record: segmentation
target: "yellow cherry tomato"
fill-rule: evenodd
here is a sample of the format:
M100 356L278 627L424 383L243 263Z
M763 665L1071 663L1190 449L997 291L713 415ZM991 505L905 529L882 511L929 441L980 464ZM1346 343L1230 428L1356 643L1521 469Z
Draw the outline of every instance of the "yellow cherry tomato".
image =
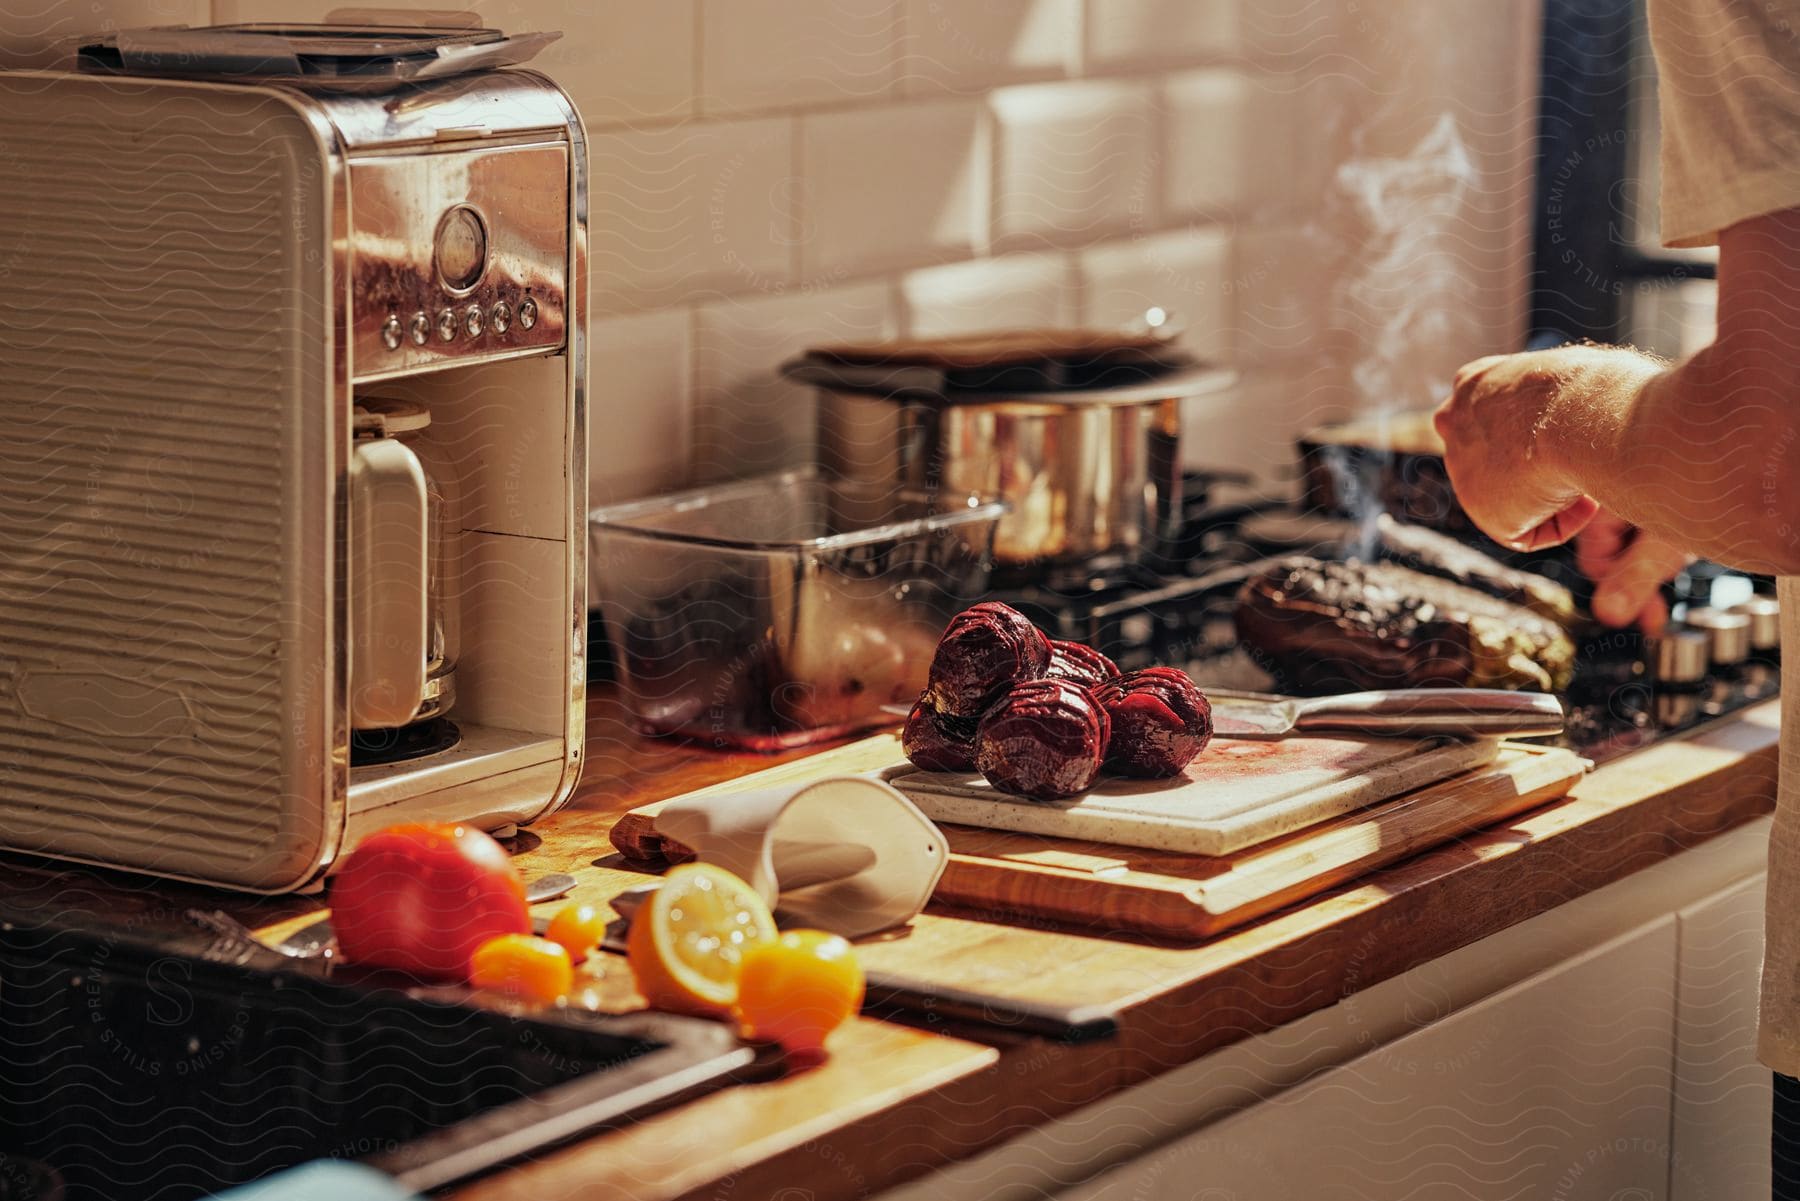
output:
M605 913L594 906L585 904L570 904L559 910L550 921L546 934L547 939L564 946L573 962L581 963L604 937L607 921Z
M789 1052L808 1056L822 1051L828 1035L859 1010L864 995L864 976L851 945L840 936L817 930L795 930L780 934L775 940L747 948L742 956L735 1013L746 1038L778 1043Z
M568 951L561 945L548 939L518 934L505 934L481 943L472 956L471 983L478 988L510 993L534 1001L552 1003L569 992L573 984L573 970Z

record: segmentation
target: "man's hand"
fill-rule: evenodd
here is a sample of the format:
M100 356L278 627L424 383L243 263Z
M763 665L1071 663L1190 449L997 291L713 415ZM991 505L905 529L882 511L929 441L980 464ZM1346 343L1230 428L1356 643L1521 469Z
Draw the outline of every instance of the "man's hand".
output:
M1563 446L1580 440L1586 413L1624 403L1662 369L1658 360L1627 349L1572 345L1550 350L1479 359L1464 366L1455 377L1452 396L1436 411L1435 425L1446 444L1446 468L1459 501L1476 525L1501 543L1519 550L1534 550L1569 540L1593 519L1600 506L1575 483Z
M1672 544L1648 535L1615 515L1602 510L1575 538L1577 568L1596 584L1591 606L1595 618L1607 626L1624 627L1635 625L1647 633L1660 633L1668 618L1668 609L1660 593L1661 585L1685 568L1693 557Z

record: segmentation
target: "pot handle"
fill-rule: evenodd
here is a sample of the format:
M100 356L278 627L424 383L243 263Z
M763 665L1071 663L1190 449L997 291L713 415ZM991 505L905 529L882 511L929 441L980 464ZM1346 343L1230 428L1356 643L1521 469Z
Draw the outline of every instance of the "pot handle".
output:
M426 483L422 466L411 451L392 438L363 439L354 444L349 474L350 724L359 729L393 728L410 722L423 703L427 668L429 613L427 590L428 513Z

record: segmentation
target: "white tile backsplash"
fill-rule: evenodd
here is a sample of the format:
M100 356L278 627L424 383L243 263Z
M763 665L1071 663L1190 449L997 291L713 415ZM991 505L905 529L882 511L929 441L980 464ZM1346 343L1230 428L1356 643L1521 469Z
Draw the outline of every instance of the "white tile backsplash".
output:
M1159 218L1155 143L1156 117L1150 86L1134 81L1092 80L1065 84L1037 84L998 90L988 97L994 125L995 160L993 205L994 245L1003 248L1084 244L1113 233L1153 227Z
M1236 0L1239 34L1247 58L1276 68L1322 76L1342 71L1350 64L1346 56L1354 51L1350 38L1355 25L1363 22L1365 7L1352 0L1342 3L1321 3L1317 0Z
M1329 236L1317 225L1273 225L1241 229L1235 239L1229 281L1233 296L1235 358L1242 365L1286 362L1306 354L1342 350L1344 338L1336 307L1343 302L1342 264Z
M978 233L978 201L985 198L986 173L979 104L973 101L948 101L829 112L805 118L801 126L801 160L806 180L800 246L803 273L809 280L845 278L875 271L968 256Z
M1517 345L1525 305L1537 0L742 0L491 0L479 7L487 22L509 30L560 29L564 36L535 62L571 92L589 127L594 498L606 499L802 462L812 447L813 398L774 376L777 364L816 340L1036 324L1122 324L1155 302L1176 313L1194 352L1241 365L1245 383L1196 422L1187 448L1221 462L1289 464L1292 427L1333 409L1426 397L1464 358ZM0 10L0 66L41 62L51 39L97 29L216 20L319 20L345 0L49 0ZM1464 196L1409 242L1421 219L1377 182L1420 162L1421 139L1446 124L1470 169ZM438 7L435 0L389 0L400 7Z
M1139 238L1111 242L1083 251L1080 256L1084 323L1102 327L1120 326L1139 320L1151 306L1162 308L1180 326L1179 345L1210 363L1231 360L1235 319L1231 275L1231 237L1222 226L1197 226Z
M1079 47L1082 8L1079 0L985 0L979 4L963 0L904 0L904 38L900 69L902 89L909 94L974 93L999 85L1064 76L1072 69Z
M589 434L590 498L595 505L675 489L686 484L693 447L693 411L690 376L692 315L685 307L597 320L590 325Z
M971 331L1031 327L1067 327L1077 323L1076 283L1070 259L1059 253L1008 255L909 272L899 283L906 336L931 337Z
M1243 73L1232 68L1192 72L1167 80L1163 86L1168 154L1165 205L1169 214L1197 214L1221 217L1236 213L1244 196L1250 164L1265 154L1287 155L1286 144L1257 147L1248 136L1249 88Z
M1315 426L1342 420L1354 412L1344 364L1330 359L1298 360L1277 366L1243 369L1237 388L1215 400L1206 399L1185 406L1182 417L1182 459L1186 468L1243 471L1267 480L1288 480L1296 476L1296 435Z
M693 123L595 132L589 138L590 187L589 248L592 301L595 311L605 313L698 300L722 294L775 292L789 283L799 228L798 183L793 174L793 121L785 116L720 123Z
M1237 50L1241 43L1241 0L1088 0L1086 22L1086 60L1089 70L1115 69L1124 66L1176 65L1223 58Z
M875 283L774 297L725 300L697 310L695 357L695 474L699 483L802 465L811 461L815 439L815 402L812 388L782 379L778 365L815 344L889 337L897 332L891 288L885 283Z
M867 100L892 94L897 85L900 23L899 0L700 0L702 13L700 91L702 109L709 113L729 114L755 110Z
M546 71L571 93L589 126L685 116L694 112L699 0L658 0L654 3L593 3L589 0L508 0L524 23L561 31L564 36L533 61L532 67ZM509 27L491 7L483 10L485 18Z

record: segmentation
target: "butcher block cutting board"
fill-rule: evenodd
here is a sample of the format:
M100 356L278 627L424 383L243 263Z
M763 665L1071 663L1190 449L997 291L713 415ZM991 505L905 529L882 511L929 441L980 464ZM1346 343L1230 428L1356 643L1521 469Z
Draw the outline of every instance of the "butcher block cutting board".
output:
M1564 749L1503 742L1485 766L1246 849L1221 856L1123 847L1027 833L944 824L950 861L934 895L934 903L985 913L1182 942L1203 940L1474 831L1488 827L1565 795L1586 770L1585 760ZM699 791L714 795L799 784L841 774L897 775L909 770L895 736L882 734ZM612 843L628 859L644 864L688 858L687 850L654 830L659 802L624 814L612 829Z
M1174 780L1147 780L1104 776L1083 796L1063 801L1035 801L997 790L980 776L926 772L907 766L888 773L886 778L935 821L1125 846L1218 857L1490 763L1498 753L1498 740L1465 741L1302 737L1269 742L1217 738Z

